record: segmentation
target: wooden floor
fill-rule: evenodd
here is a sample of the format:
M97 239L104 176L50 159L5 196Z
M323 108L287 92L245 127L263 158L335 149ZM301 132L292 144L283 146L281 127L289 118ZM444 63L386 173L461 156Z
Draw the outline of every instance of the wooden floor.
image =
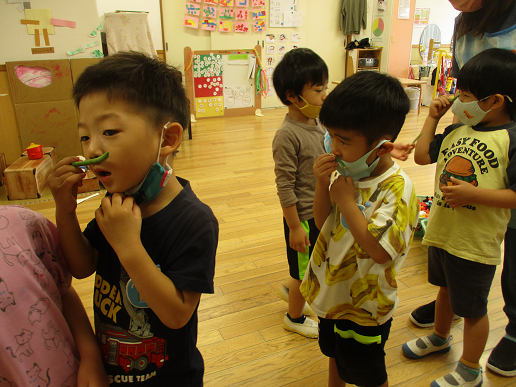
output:
M281 212L274 182L271 142L286 113L285 109L263 110L264 117L247 116L243 117L203 119L192 125L193 140L185 139L174 162L176 174L189 180L196 194L211 207L220 223L220 236L215 275L215 295L203 295L199 309L199 335L198 344L205 361L205 386L326 386L328 360L321 354L316 340L304 338L283 329L282 322L287 306L275 293L279 285L288 279ZM437 289L427 283L426 249L421 245L421 238L416 237L409 255L398 277L400 304L395 314L390 337L386 346L386 361L391 386L428 386L432 380L453 370L462 350L463 322L455 323L452 332L454 338L452 349L448 354L431 356L419 361L409 360L402 355L401 346L405 341L430 333L429 329L416 328L409 320L409 313L416 307L434 299ZM490 351L503 335L507 319L502 310L504 304L500 287L500 266L491 289L489 308L491 331L481 363L484 368ZM408 161L400 163L414 182L419 195L432 194L434 168L415 166L411 155ZM427 108L423 107L420 115L415 111L410 112L398 141L411 142L419 132L427 113ZM93 282L91 277L74 283L91 319ZM82 228L91 220L103 194L79 204L78 213ZM508 386L516 384L516 378L505 378L486 371L484 375L484 386ZM54 221L54 203L50 200L26 204ZM451 123L451 115L446 115L441 122L442 127Z

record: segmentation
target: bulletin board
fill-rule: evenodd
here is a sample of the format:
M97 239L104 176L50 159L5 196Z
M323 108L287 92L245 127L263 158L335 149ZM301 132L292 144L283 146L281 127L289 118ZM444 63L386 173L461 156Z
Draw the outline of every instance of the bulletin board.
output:
M254 49L220 50L212 50L194 51L189 47L185 47L184 51L185 69L185 81L187 93L190 103L190 112L197 118L254 115L257 109L261 109L261 97L256 91L256 75L259 70L258 58L261 54L261 46L257 45Z

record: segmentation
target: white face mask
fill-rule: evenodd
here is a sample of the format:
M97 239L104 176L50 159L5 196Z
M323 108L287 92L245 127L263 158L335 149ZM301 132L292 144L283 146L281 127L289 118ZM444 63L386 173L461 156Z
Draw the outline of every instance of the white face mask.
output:
M481 99L483 100L467 102L465 103L460 101L460 99L456 99L452 107L452 111L459 119L463 124L471 126L475 126L479 124L491 110L485 111L480 108L479 102L484 100L490 97L489 95L488 97Z
M335 155L335 160L338 164L337 171L342 175L346 177L349 176L356 180L370 176L372 172L377 166L381 158L377 157L369 166L366 161L367 159L374 150L378 148L389 140L381 140L377 146L357 160L353 162L346 162ZM324 144L326 152L331 153L332 142L328 131L325 136Z

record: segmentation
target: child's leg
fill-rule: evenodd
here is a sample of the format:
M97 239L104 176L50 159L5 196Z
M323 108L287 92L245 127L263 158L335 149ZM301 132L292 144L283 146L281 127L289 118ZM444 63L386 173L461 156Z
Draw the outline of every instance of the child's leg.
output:
M299 288L302 281L291 278L290 282L289 291L289 303L288 312L290 316L294 319L301 317L303 313L303 309L305 305L305 300L300 292Z
M344 387L346 386L346 382L345 382L339 377L337 367L335 360L335 358L330 357L329 360L329 376L328 387Z
M436 300L435 323L434 330L434 334L442 339L446 340L449 335L451 327L455 314L451 308L449 295L447 287L440 287Z
M464 321L463 357L467 362L478 365L481 356L485 348L489 332L489 323L488 316L485 315L479 318L465 318Z

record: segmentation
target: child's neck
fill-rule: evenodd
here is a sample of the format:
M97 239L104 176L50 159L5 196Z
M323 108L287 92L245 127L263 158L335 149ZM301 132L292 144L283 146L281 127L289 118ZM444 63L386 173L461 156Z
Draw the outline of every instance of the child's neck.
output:
M481 122L476 126L489 127L495 127L507 125L512 121L510 115L509 115L504 112L500 114L499 113L495 111L491 111L490 113L495 113L492 115L488 113L482 122Z
M179 193L183 188L173 173L168 182L159 194L155 199L141 204L140 207L142 218L146 218L158 212L167 206Z
M316 126L317 124L315 119L313 119L309 118L302 114L296 106L290 105L288 107L288 116L293 120L302 124L303 124L311 126Z

